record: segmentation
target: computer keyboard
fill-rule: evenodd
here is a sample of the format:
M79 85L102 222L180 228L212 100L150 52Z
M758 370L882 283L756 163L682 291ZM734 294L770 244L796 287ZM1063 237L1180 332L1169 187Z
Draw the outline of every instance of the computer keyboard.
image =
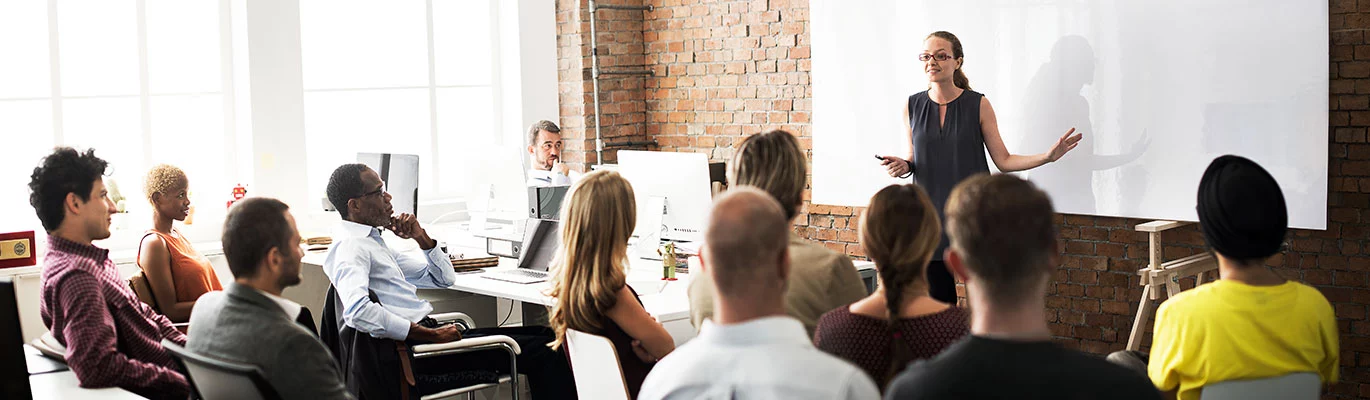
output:
M526 284L541 282L548 280L548 273L544 271L525 269L510 269L490 271L481 276L485 278L515 283Z

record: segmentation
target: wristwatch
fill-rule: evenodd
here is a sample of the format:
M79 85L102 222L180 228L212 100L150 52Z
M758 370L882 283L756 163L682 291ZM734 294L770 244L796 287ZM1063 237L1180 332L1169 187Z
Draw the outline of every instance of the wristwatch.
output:
M911 161L905 160L909 170L910 171L898 177L902 179L912 177L915 173L915 164Z

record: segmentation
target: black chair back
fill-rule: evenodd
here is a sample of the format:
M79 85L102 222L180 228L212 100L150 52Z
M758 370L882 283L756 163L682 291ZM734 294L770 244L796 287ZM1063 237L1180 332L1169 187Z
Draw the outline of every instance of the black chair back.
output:
M222 360L194 353L168 340L163 339L162 344L187 373L187 378L198 398L205 400L227 400L231 399L252 400L280 400L280 396L264 377L260 369L255 366Z

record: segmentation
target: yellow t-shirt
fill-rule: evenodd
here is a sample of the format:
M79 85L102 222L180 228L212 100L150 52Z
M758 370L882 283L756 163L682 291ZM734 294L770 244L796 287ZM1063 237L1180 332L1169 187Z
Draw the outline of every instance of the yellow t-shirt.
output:
M1156 314L1148 371L1153 384L1163 391L1179 389L1178 398L1182 400L1199 400L1203 385L1225 381L1267 378L1298 372L1317 372L1324 383L1338 380L1338 334L1333 308L1319 291L1309 286L1291 281L1275 286L1253 286L1226 280L1219 280L1181 293L1162 304Z

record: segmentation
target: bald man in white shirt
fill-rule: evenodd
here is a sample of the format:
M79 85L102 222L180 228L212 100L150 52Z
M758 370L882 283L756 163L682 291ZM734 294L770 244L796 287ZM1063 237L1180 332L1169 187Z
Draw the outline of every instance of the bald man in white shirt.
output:
M705 243L701 251L701 269L714 280L715 312L712 320L705 321L698 337L679 348L656 365L646 379L639 395L640 400L673 399L879 399L879 393L872 380L856 367L815 348L800 321L786 315L784 297L789 270L788 243L789 226L780 205L767 193L751 187L741 186L728 191L715 202L705 234Z

